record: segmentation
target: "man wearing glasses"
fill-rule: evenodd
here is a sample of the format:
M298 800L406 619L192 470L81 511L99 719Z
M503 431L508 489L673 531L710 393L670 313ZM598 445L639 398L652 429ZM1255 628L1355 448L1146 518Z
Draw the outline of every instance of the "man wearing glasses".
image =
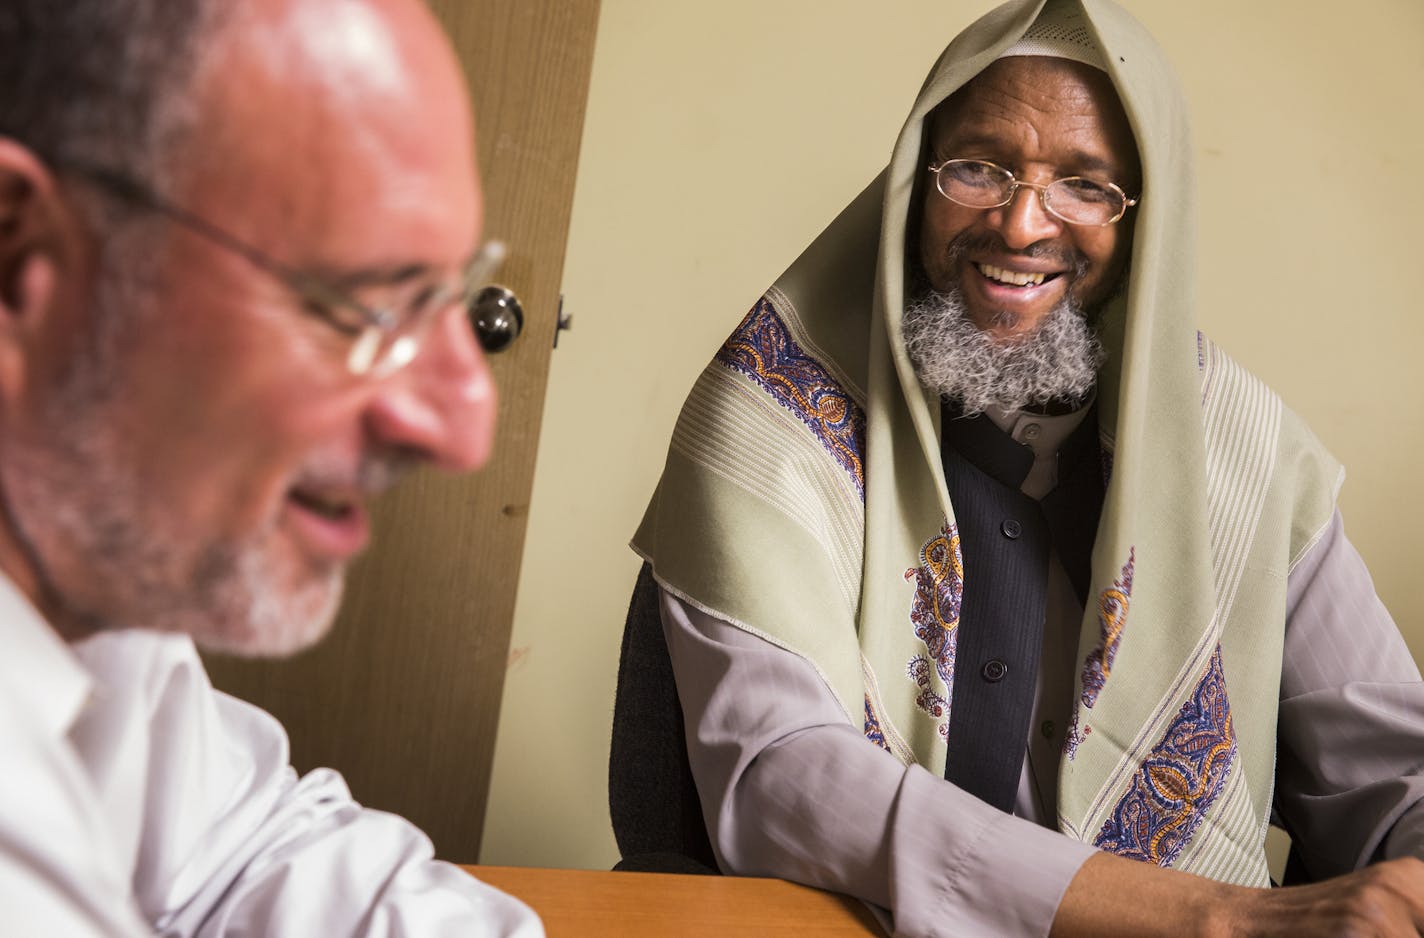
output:
M700 377L678 421L661 483L633 544L650 563L686 726L688 754L716 862L729 873L781 876L855 895L889 911L897 935L1417 934L1424 918L1424 684L1342 529L1335 504L1340 468L1271 392L1194 330L1191 150L1182 99L1159 50L1134 20L1105 0L1018 0L992 12L955 40L927 80L884 173L821 235L755 306ZM1264 838L1273 817L1293 835L1292 889L1270 889Z
M467 315L467 301L501 252L481 242L481 204L464 81L444 35L416 0L185 0L14 0L0 10L0 613L5 639L0 661L0 932L21 935L541 935L529 909L432 857L429 840L401 818L360 808L329 769L295 778L282 729L268 714L212 690L193 645L245 654L287 654L312 644L330 625L348 562L369 537L365 502L420 463L463 472L483 464L491 443L495 388Z

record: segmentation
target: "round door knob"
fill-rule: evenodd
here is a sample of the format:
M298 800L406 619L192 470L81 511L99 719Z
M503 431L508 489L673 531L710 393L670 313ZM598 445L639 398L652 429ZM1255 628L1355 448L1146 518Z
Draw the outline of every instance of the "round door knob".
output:
M489 354L504 351L519 335L525 322L521 303L513 292L501 285L491 285L482 289L472 301L469 312L472 327L483 350Z

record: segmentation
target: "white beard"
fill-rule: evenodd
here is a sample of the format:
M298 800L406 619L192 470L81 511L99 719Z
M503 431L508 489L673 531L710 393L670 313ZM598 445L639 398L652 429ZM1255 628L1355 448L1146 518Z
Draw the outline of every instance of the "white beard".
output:
M907 303L901 323L906 350L922 384L941 395L959 401L966 415L980 414L993 405L1011 411L1056 400L1082 403L1092 390L1105 353L1078 304L1066 296L1031 334L1010 340L996 340L979 328L968 315L960 289L954 287L945 292L929 289Z

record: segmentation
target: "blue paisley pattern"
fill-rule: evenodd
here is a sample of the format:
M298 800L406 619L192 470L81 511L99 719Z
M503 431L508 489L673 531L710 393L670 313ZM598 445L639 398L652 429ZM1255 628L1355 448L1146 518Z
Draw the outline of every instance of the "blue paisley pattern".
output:
M1081 710L1093 708L1110 674L1122 637L1130 604L1135 563L1135 549L1130 549L1129 557L1118 578L1112 585L1101 592L1098 601L1100 641L1085 659L1081 675L1082 691L1076 704L1066 736L1064 751L1070 761L1075 757L1078 747L1091 731L1091 727L1080 728Z
M932 679L936 674L948 694L952 692L958 629L963 590L963 565L960 540L956 526L947 522L940 532L922 546L919 566L906 571L904 579L916 583L910 618L915 634L926 646L927 654L912 656L907 665L907 674L919 690L915 705L938 721L938 733L947 742L951 700L936 690Z
M804 352L792 337L770 301L764 298L758 302L716 355L716 360L748 377L763 388L810 429L826 450L849 475L863 501L864 495L865 416L863 411L821 364Z
M864 734L868 739L883 749L889 751L879 719L872 705L869 695L867 693L865 700Z
M1207 812L1223 788L1238 751L1218 645L1201 680L1169 726L1163 738L1139 767L1128 791L1115 808L1096 839L1094 846L1126 857L1169 867L1201 824Z

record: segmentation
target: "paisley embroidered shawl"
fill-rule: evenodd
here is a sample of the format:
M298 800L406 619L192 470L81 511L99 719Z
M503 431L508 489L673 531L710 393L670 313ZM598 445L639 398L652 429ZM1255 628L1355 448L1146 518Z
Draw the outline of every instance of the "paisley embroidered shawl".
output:
M1329 520L1341 475L1338 466L1270 391L1195 332L1192 151L1182 95L1159 49L1137 22L1108 0L1052 0L1075 5L1105 56L1140 149L1145 184L1137 214L1128 287L1103 315L1103 338L1110 355L1099 377L1100 438L1111 467L1104 508L1092 555L1093 597L1084 614L1073 720L1059 775L1059 827L1064 833L1126 856L1240 883L1265 883L1264 836L1270 806L1287 575ZM955 39L932 70L884 169L754 306L698 380L679 418L660 484L634 542L665 589L811 661L869 742L942 775L949 733L958 616L967 581L940 460L938 401L918 384L901 342L905 245L926 114L1024 34L1045 0L1017 0L992 11Z

